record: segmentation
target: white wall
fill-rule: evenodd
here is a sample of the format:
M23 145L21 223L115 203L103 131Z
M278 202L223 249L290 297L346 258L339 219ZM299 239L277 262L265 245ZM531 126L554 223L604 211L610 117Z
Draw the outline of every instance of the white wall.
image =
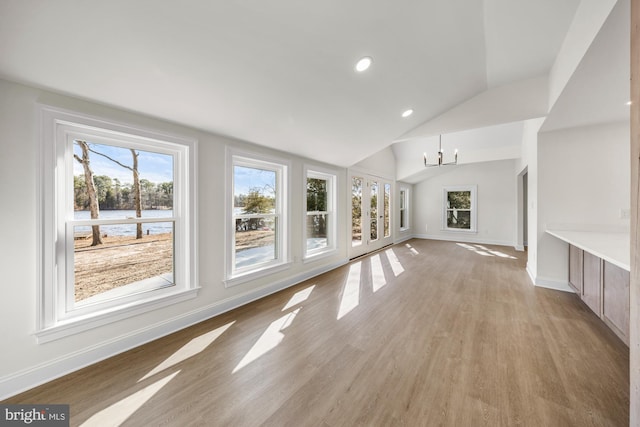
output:
M393 150L389 146L364 159L349 168L352 169L369 174L391 180L395 180L396 174L396 161Z
M2 274L0 293L0 334L4 342L0 368L0 399L37 384L155 338L280 289L346 262L348 238L347 221L338 221L338 250L335 255L302 264L303 188L303 164L318 165L315 161L169 123L0 80L0 144L2 151L0 158L0 198L4 201L0 216L3 229L0 245L0 270ZM199 141L198 177L199 255L198 265L201 290L197 298L44 344L38 344L35 337L38 284L36 274L38 260L37 211L37 190L39 133L38 102L144 128L195 138ZM225 218L224 212L225 150L227 146L278 156L291 162L291 246L293 265L287 270L230 288L223 286ZM337 171L338 204L339 218L348 218L346 169L319 164Z
M517 177L527 171L527 205L521 207L527 210L527 233L528 237L527 258L527 271L534 284L537 273L537 239L531 236L537 236L538 222L537 223L538 176L538 131L544 122L545 118L539 118L525 121L523 131L521 157L516 163L515 173ZM523 216L522 212L517 212L518 217ZM518 198L522 195L518 193Z
M553 106L561 94L590 45L618 0L581 0L570 27L550 72L549 83L549 109Z
M448 168L445 172L419 183L414 186L414 210L413 229L415 237L515 246L516 190L516 180L513 173L515 167L514 160L502 160L498 161L463 165ZM472 234L442 231L442 224L443 186L477 185L477 233Z
M549 132L541 132L538 136L538 234L530 234L530 242L536 235L538 244L537 281L550 286L561 288L566 285L568 278L568 261L567 244L545 233L547 228L616 231L629 231L629 218L621 219L621 209L630 209L629 122L622 122L581 127Z

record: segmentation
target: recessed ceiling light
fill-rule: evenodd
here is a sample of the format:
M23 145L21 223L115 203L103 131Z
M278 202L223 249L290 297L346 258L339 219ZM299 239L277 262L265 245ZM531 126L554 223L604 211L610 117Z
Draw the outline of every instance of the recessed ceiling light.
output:
M409 109L407 110L402 113L402 117L404 118L408 117L413 114L413 110L411 109Z
M365 71L371 66L372 62L372 58L370 57L362 57L356 64L355 69L357 72L361 72Z

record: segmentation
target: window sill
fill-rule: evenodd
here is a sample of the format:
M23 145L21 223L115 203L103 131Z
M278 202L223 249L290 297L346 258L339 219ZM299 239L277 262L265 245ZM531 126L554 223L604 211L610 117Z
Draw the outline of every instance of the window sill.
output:
M121 320L194 298L197 296L199 288L191 288L193 289L183 290L169 294L165 294L152 299L146 299L141 301L133 302L127 305L101 311L60 321L56 325L40 330L35 333L38 344L49 342L86 331L101 326Z
M304 264L329 257L336 254L337 252L337 248L332 248L322 251L323 252L318 252L308 255L303 258L303 264Z
M468 234L477 234L477 230L473 230L457 229L449 228L445 228L440 230L443 232L463 233Z
M290 268L292 263L289 261L283 263L253 271L247 272L230 277L223 281L225 288L229 288L235 286L254 280L258 278L270 275Z

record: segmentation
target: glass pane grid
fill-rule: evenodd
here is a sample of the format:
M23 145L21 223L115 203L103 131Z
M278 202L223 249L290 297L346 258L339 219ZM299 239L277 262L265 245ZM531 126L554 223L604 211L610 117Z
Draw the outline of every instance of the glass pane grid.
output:
M463 209L471 209L471 191L448 191L447 194L447 202L448 208Z
M248 219L250 220L236 220L236 229L234 237L235 242L234 246L235 256L235 270L271 262L277 259L277 241L278 217L270 218L271 222L264 222L261 220Z
M279 171L275 169L269 169L251 165L246 161L243 165L234 165L233 211L232 216L234 223L234 260L232 268L235 272L261 268L260 266L278 259L278 224L281 202L278 197L279 179Z
M74 251L74 302L79 303L88 303L94 301L102 301L156 288L169 286L174 283L174 223L148 223L142 226L142 237L137 237L138 229L136 224L127 224L97 227L101 240L101 244L93 246L93 228L87 232L86 227L73 227ZM144 226L154 226L154 229Z
M70 295L67 303L77 307L111 300L151 290L174 285L174 248L175 224L178 218L174 216L174 176L176 153L171 151L140 149L126 141L116 141L112 144L96 136L85 139L74 138L69 147L73 152L71 174L67 185L70 193L68 211L71 216L66 224L69 241L73 240L73 253L68 254L67 272Z
M329 215L325 213L311 214L307 213L306 230L307 236L306 247L308 251L316 250L320 250L328 247L329 243L328 238L328 233Z
M457 210L447 210L447 228L464 229L471 229L471 210Z

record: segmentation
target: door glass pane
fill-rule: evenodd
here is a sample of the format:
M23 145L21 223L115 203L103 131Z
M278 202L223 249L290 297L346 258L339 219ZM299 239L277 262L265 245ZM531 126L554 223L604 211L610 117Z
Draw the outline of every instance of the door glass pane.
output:
M370 240L374 241L378 239L378 183L374 181L371 182L370 215Z
M353 177L352 180L352 246L357 246L362 244L362 188L363 178L359 177Z
M406 213L405 215L406 207L406 191L401 189L400 194L400 228L402 229L406 228Z
M384 236L385 238L390 236L390 199L391 185L387 183L384 186Z

